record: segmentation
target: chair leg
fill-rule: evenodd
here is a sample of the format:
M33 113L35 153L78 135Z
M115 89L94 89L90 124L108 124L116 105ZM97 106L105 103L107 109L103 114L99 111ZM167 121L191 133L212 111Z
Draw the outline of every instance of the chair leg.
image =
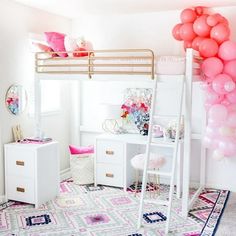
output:
M161 195L160 194L160 176L158 175L156 176L157 186L157 196ZM159 168L158 169L159 171Z
M137 194L137 190L139 178L139 170L135 170L135 198Z

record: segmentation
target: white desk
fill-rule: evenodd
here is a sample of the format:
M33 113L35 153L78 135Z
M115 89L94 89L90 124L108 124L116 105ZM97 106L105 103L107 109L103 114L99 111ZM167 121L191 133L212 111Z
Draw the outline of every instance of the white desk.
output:
M137 154L145 152L145 146L147 142L147 136L142 136L139 134L121 134L117 135L109 134L103 134L96 137L95 152L95 185L99 184L118 187L122 187L125 190L134 182L135 178L135 172L133 168L130 163L131 158ZM181 193L182 184L181 177L181 167L182 151L183 143L181 140L180 144L177 165L177 176L176 180L177 188L177 196L180 197ZM173 146L175 142L169 141L165 141L161 138L156 138L152 140L157 144L156 148L160 149L161 153L166 153L167 149ZM171 160L171 155L165 159ZM167 161L167 167L168 165L168 160Z

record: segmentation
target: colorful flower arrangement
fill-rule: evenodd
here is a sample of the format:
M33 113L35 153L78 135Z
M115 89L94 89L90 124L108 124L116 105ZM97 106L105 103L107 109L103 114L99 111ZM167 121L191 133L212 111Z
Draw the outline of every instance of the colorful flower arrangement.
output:
M6 100L6 104L8 108L12 113L16 115L17 114L19 113L19 98L17 97L13 98L15 97L8 97Z
M151 94L150 89L136 89L135 91L130 89L128 92L125 102L122 104L121 108L123 111L121 118L125 119L128 122L134 123L138 129L141 135L148 135L149 121L149 113L151 101Z

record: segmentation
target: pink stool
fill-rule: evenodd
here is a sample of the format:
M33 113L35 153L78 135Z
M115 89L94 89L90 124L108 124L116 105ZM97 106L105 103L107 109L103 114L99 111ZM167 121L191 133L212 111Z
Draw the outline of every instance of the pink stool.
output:
M136 173L135 188L135 195L136 197L138 183L139 175L139 171L143 171L144 167L145 160L146 156L146 154L142 153L144 154L139 154L134 156L131 160L131 164L133 168L134 168ZM166 161L164 156L158 156L157 154L151 153L150 154L149 165L148 169L151 170L157 170L160 168L164 165ZM157 178L157 186L160 184L159 177L158 175Z

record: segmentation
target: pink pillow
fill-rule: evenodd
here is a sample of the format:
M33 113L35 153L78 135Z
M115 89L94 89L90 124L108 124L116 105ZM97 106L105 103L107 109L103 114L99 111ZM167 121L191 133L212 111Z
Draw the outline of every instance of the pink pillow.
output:
M59 52L63 51L62 52L66 51L64 44L64 42L65 34L63 34L56 32L45 32L45 34L46 40L49 45L53 50L53 51L58 52L59 50ZM57 54L61 57L66 57L68 56L67 53L59 53Z
M33 42L33 45L41 52L53 52L53 49L50 47L44 44L38 43ZM53 56L51 57L56 57L57 55L58 54L54 53L49 55Z
M69 145L70 152L72 155L77 154L85 154L94 153L94 148L93 146L81 147L83 146L79 147L78 147L71 145Z

